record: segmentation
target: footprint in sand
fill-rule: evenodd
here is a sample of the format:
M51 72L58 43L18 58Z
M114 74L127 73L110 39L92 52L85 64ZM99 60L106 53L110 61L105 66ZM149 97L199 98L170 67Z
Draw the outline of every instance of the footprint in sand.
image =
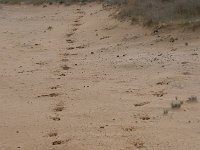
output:
M68 62L70 60L68 59L64 59L66 58L60 60L63 62Z
M66 139L68 140L57 140L52 142L52 145L60 145L65 143L69 143L67 142L71 141L71 139Z
M72 25L77 27L83 25L79 23L75 23L73 24Z
M158 97L162 97L168 93L164 92L164 90L156 92L152 92L152 95Z
M79 54L76 53L70 53L72 54L68 53L64 53L63 55L68 56L75 56Z
M60 67L64 70L69 70L71 68L66 65L64 65Z
M122 127L122 130L128 132L132 132L137 130L138 129L134 126L129 126L131 127Z
M79 21L78 19L74 21L74 23L78 23L80 20Z
M46 29L49 30L51 31L53 28L54 27L50 26Z
M157 85L169 85L170 83L170 81L164 80L162 81L160 81L155 84Z
M49 133L48 134L49 137L54 137L58 136L58 133L54 131L53 131Z
M78 9L75 13L76 14L85 14L85 12L83 11L80 10L82 9Z
M60 88L60 85L58 85L50 87L50 89L56 89Z
M75 47L78 49L82 49L86 48L86 45L82 45Z
M62 101L57 104L56 105L53 109L54 112L62 112L63 111L65 107L64 106L64 102Z
M66 34L67 37L72 37L70 36L74 35L74 32L71 32Z
M74 41L70 39L67 39L66 42L69 43L74 43Z
M38 62L34 64L41 65L46 65L48 63L44 62Z
M135 107L138 107L146 105L150 103L151 102L142 102L140 103L134 104Z
M186 75L192 75L192 73L188 72L184 72L181 74Z
M68 50L72 50L76 48L73 47L72 47L65 48Z
M109 36L104 36L100 38L100 40L107 39L111 37Z
M56 97L60 95L59 93L49 93L51 94L46 94L38 96L37 95L38 98L43 97Z
M56 116L52 116L49 118L55 121L60 121L61 119L58 115Z
M55 140L57 141L53 141L52 144L53 145L59 145L64 143L64 141L60 140Z
M78 28L73 28L72 31L74 32L78 30Z
M83 15L82 15L77 18L80 19L84 17Z

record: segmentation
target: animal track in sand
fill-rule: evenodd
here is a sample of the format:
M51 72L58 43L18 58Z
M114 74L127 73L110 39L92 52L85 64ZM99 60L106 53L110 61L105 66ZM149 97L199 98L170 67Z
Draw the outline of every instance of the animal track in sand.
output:
M60 95L59 93L49 93L51 94L46 94L38 96L37 95L38 98L43 97L56 97Z
M65 76L67 75L63 73L58 76Z
M66 57L67 56L73 55L71 56L79 55L76 53L71 53L73 54L67 53L62 53L64 54L60 54Z
M157 82L156 85L167 85L171 82L169 81L167 81L165 80L163 81Z
M53 111L58 112L59 112L63 111L65 107L64 106L64 102L62 101L58 103L53 110Z
M56 89L60 88L60 85L55 85L57 86L50 87L50 89Z
M57 140L52 142L52 145L60 145L68 142L72 140L70 139L66 139L68 140L63 141L65 140Z
M78 19L73 22L76 23L77 23L81 21L79 20Z
M143 141L139 139L135 139L131 138L132 139L128 139L128 143L135 146L136 149L141 149L145 148L145 142L143 142ZM131 147L131 149L132 149L132 148Z
M62 119L58 116L56 116L52 117L52 116L49 118L55 121L60 121Z
M151 118L148 116L143 116L139 118L142 120L149 120Z
M59 145L64 143L64 141L58 140L53 142L52 141L52 145Z
M105 27L101 30L103 30L107 31L115 29L118 25L112 25L110 26Z
M71 68L66 65L64 65L60 67L64 70L69 70Z
M70 50L76 49L73 47L68 47L65 49Z
M75 23L71 25L76 26L78 26L76 27L83 25L79 23Z
M60 61L64 62L68 62L70 60L68 59L63 59Z
M181 74L186 75L192 75L192 73L188 72L184 72Z
M46 65L48 63L44 62L38 62L34 64L41 65Z
M153 95L153 96L160 97L162 97L167 94L167 93L162 90L163 91L153 92L152 91Z
M46 29L49 30L51 31L53 28L54 27L50 26Z
M122 131L123 130L127 132L130 132L138 130L135 128L137 127L132 126L130 127L122 127Z
M180 63L184 65L188 64L190 63L186 61Z
M59 54L64 56L66 56L64 57L71 55L68 53L62 53L64 54Z
M25 70L17 72L20 73L33 73L40 70L41 69L34 69L36 70L31 70L25 71Z
M78 11L74 14L85 14L85 12L83 11Z
M70 32L72 33L67 33L66 36L68 37L72 37L70 36L74 35L74 32Z
M143 102L135 104L134 105L135 107L142 106L149 104L151 102Z
M72 31L74 31L74 32L78 30L78 28L73 28Z
M68 50L72 50L76 48L79 49L83 49L87 47L87 45L79 45L81 46L71 47L67 47L66 49ZM76 54L75 54L73 55L78 55ZM71 55L72 55L72 54L71 53Z
M66 42L69 43L74 43L74 41L70 39L67 39Z
M104 36L100 38L100 40L107 39L111 37L109 36Z
M79 45L81 46L77 46L76 48L81 49L86 48L86 45Z
M56 106L53 110L57 112L60 112L64 110L64 106Z
M146 147L143 145L146 144L142 141L138 139L134 142L134 146L139 149Z
M49 135L47 136L51 137L55 137L59 134L56 132L51 132L47 134Z
M83 15L82 15L77 18L78 19L80 19L84 17Z

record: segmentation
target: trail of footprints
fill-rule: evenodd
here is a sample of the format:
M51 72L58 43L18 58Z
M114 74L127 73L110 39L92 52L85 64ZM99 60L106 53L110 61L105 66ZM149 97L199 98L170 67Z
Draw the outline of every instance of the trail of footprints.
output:
M88 45L81 44L77 46L78 45L74 46L76 42L76 39L72 39L73 35L76 34L76 33L81 25L81 18L83 18L85 14L85 12L80 9L76 9L75 15L76 14L78 15L73 22L71 31L65 35L66 41L68 47L66 48L67 52L63 53L63 52L60 53L61 57L61 58L60 62L62 63L60 66L60 70L61 68L63 72L60 73L59 76L62 77L66 76L66 72L72 68L66 64L69 60L69 57L79 55L76 53L70 53L68 52L77 49L83 49L87 47ZM59 101L55 106L51 108L53 113L49 118L56 123L57 123L63 119L60 116L61 113L66 109L64 101ZM66 143L67 143L72 139L64 139L66 140L59 139L59 135L56 129L55 130L48 133L48 137L54 139L51 143L52 146L60 145ZM38 96L39 98L42 97L51 97L53 98L57 97L61 95L60 93L52 92L52 93L44 95ZM52 90L56 90L62 87L59 85L57 85L49 88ZM101 38L99 39L101 40L109 38L111 37L109 36L105 36ZM94 52L91 52L91 54L94 54Z
M78 29L79 26L81 26L80 20L83 16L86 13L80 10L82 9L77 9L75 13L80 15L81 13L81 16L79 16L75 19L73 24L72 25L73 27L71 32L67 34L66 35L67 38L66 41L69 47L66 49L68 50L78 49L82 49L86 47L85 45L81 45L79 46L73 47L73 45L76 41L71 39L71 37L75 34ZM64 101L60 101L52 108L51 108L53 113L49 118L56 122L57 122L61 121L60 113L62 113L65 109L65 103ZM57 131L56 130L48 133L48 137L52 138L54 139L51 144L52 145L54 146L63 144L68 142L72 139L61 140L59 139L59 135ZM68 56L74 55L78 55L76 54L63 53L59 55L62 55L61 62L64 63L68 62L69 61ZM54 97L54 98L61 95L60 93L52 92L53 93L49 94L38 96L38 98L43 97ZM60 66L64 72L59 75L60 76L66 76L65 73L65 72L71 68L66 64ZM59 85L57 85L49 88L52 90L55 90L62 87Z

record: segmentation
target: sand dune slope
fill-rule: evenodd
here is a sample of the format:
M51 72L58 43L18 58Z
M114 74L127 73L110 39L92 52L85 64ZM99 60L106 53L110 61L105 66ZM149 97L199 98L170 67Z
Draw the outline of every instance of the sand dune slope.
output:
M190 96L200 97L200 46L199 33L180 29L172 30L166 29L154 34L149 30L136 25L131 25L127 22L121 22L115 19L112 14L115 10L108 8L104 8L99 4L90 4L82 6L76 5L67 7L61 6L36 7L30 6L2 6L0 10L0 150L122 150L133 150L137 149L152 150L199 150L200 144L200 103L187 101ZM179 109L171 109L171 103L176 98L183 103Z

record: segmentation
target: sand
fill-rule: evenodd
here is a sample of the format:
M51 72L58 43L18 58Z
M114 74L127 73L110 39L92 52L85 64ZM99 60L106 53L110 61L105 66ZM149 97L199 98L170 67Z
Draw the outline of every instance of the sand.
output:
M151 29L142 27L138 25L131 25L128 21L121 22L114 17L116 10L109 7L103 8L101 4L92 3L87 5L59 6L55 5L46 7L25 5L2 5L0 9L0 150L123 150L133 150L137 149L148 150L199 150L200 144L200 103L196 102L187 102L188 98L192 96L200 97L200 37L199 30L195 31L179 29L162 29L155 33ZM172 109L171 104L176 98L182 104L180 108Z

